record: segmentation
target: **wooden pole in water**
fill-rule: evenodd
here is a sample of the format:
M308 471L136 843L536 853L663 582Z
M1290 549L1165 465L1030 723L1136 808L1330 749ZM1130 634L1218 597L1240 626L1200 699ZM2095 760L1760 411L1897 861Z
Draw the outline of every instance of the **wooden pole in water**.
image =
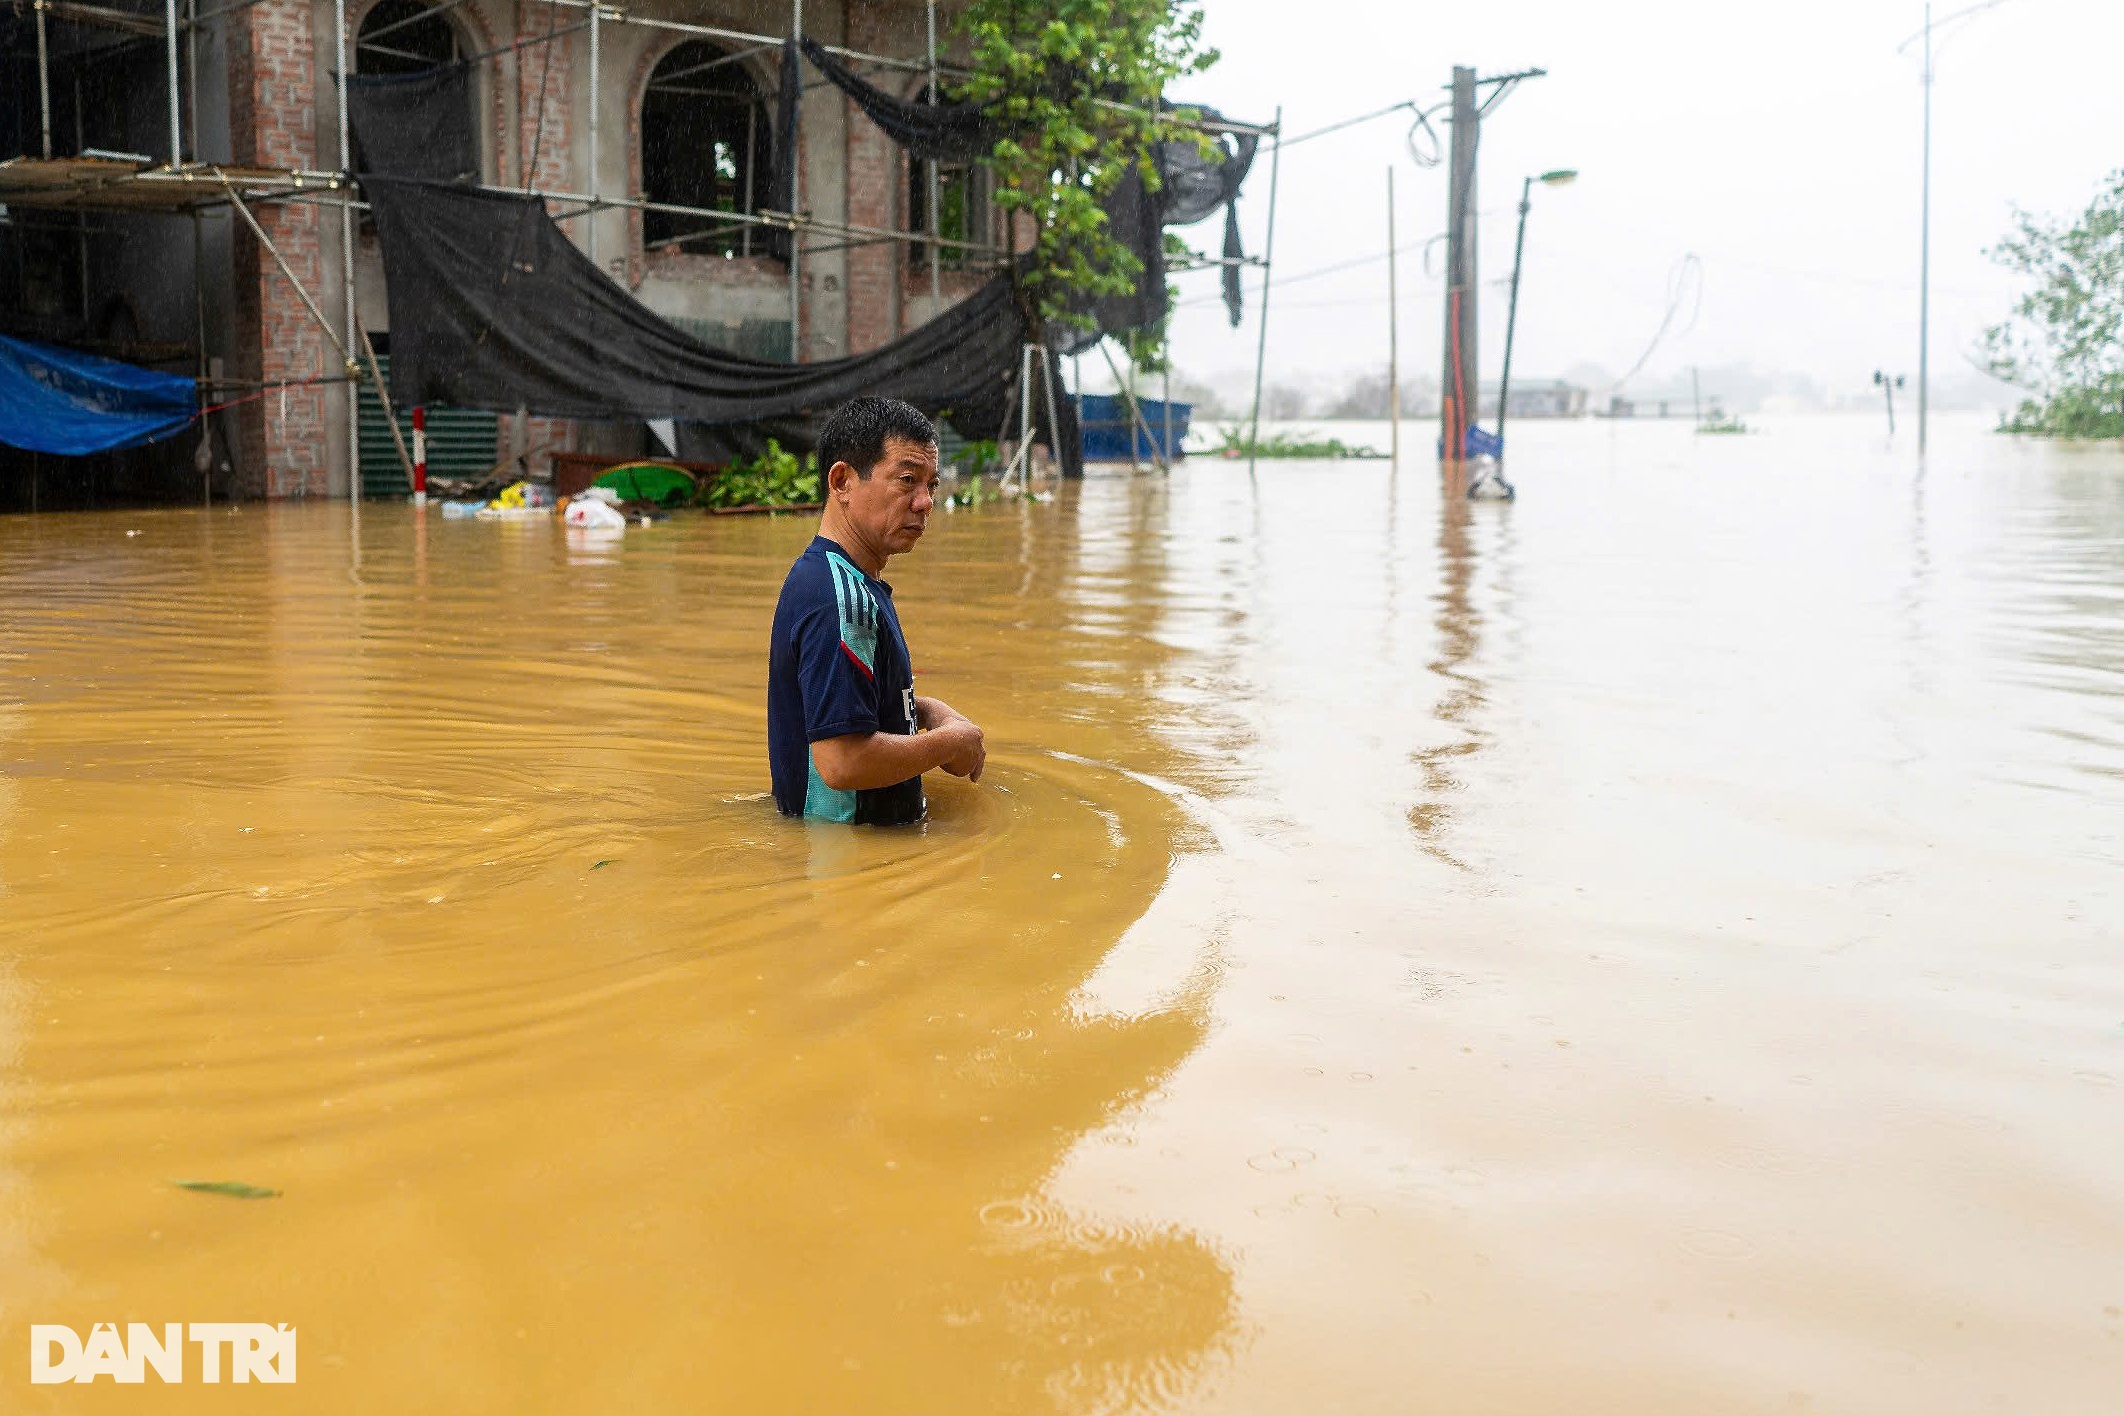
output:
M1398 367L1398 320L1395 193L1393 168L1389 166L1386 173L1387 217L1387 255L1389 350L1388 373L1388 406L1391 429L1391 470L1398 473L1401 442L1401 416Z
M52 125L50 99L49 53L46 13L50 0L35 0L34 7L38 71L41 132L41 156L47 160L52 157ZM77 146L79 124L77 122Z
M395 413L371 338L357 317L356 328L383 414L402 467L412 488L415 506L424 506L426 501L424 478L409 455L396 420ZM358 386L350 390L350 397L358 411Z
M1266 234L1264 249L1260 326L1248 453L1250 481L1254 479L1258 438L1273 264L1273 245L1281 140L1281 105L1277 106L1271 157L1271 171Z

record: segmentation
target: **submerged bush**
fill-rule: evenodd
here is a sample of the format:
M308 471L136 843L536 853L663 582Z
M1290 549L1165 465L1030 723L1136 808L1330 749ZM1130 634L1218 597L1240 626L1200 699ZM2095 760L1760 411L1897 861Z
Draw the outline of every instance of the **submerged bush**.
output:
M1278 433L1256 439L1239 426L1220 428L1220 444L1214 451L1226 458L1253 457L1267 459L1381 459L1386 455L1367 446L1344 443L1341 439Z
M2001 419L2000 431L2071 438L2124 438L2124 375L2112 375L2091 386L2062 389L2043 400L2024 399L2012 415Z
M700 497L701 504L712 508L754 505L774 506L815 504L820 500L821 481L815 454L806 454L802 459L782 449L776 440L769 439L763 452L757 458L735 462L710 482Z
M2017 230L1989 253L1997 263L2035 282L2015 305L2012 318L1985 331L1983 352L1987 366L1996 375L2033 392L2001 426L2004 431L2087 438L2124 436L2124 170L2119 170L2073 223L2016 211Z

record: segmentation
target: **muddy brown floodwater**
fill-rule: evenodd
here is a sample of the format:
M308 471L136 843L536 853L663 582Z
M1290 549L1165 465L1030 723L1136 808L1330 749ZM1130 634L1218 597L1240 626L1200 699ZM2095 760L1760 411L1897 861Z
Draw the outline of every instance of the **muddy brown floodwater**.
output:
M368 508L356 567L344 507L301 505L0 520L0 1399L8 1412L1000 1412L1985 1413L2116 1416L2124 1382L2124 454L2016 443L1949 420L1922 475L1867 422L1826 419L1716 440L1675 425L1522 427L1517 505L1444 505L1426 468L1197 463L1171 477L1093 478L1046 505L951 514L893 573L923 687L985 723L992 752L980 786L937 779L927 827L890 833L783 822L764 799L764 635L781 573L811 532L802 520L683 520L608 542ZM287 1322L300 1333L296 1387L184 1387L30 1386L22 1355L29 1323ZM236 1181L282 1192L256 1200L178 1188L176 1180Z

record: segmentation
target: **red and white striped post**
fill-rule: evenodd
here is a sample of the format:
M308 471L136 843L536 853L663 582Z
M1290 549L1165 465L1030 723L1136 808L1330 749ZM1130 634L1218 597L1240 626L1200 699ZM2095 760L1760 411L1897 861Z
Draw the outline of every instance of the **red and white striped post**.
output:
M427 500L427 457L425 433L425 405L415 407L412 411L413 439L413 500L416 507L423 507Z

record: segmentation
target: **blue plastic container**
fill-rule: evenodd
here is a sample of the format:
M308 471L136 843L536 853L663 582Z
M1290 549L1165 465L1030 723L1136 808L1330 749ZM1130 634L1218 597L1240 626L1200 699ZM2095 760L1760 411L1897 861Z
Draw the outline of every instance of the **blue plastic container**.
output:
M1137 399L1144 426L1136 426L1125 400L1117 395L1082 395L1078 398L1084 460L1090 461L1131 461L1131 441L1136 461L1181 460L1192 408L1188 402ZM1163 448L1168 407L1170 411L1172 449Z

